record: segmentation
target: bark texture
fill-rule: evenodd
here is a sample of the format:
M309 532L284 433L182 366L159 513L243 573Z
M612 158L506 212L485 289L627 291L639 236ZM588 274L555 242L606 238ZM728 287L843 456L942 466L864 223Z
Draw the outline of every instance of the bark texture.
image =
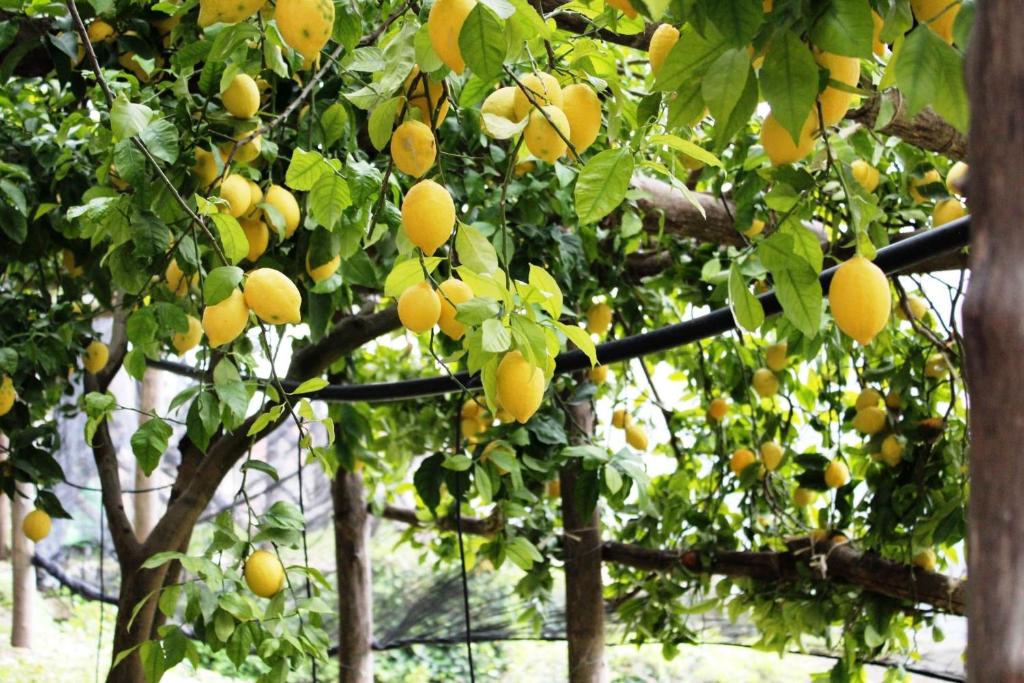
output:
M913 117L907 115L905 101L899 91L892 89L869 98L862 106L847 113L846 119L860 123L868 128L875 128L883 101L890 105L894 113L888 122L877 130L882 134L897 137L907 143L928 151L935 152L956 160L961 160L967 157L967 137L943 119L930 108L925 108Z
M972 586L968 611L968 676L971 681L1024 682L1024 551L1024 468L1019 453L1024 424L1024 410L1019 399L1024 378L1024 319L1019 305L1024 294L1024 232L1021 227L1024 204L1021 182L1024 177L1024 29L1020 0L990 0L978 4L967 67L967 79L972 115L970 134L970 204L973 217L971 237L971 282L964 309L967 377L970 396L971 484L968 525L968 572Z
M577 510L576 493L580 462L574 460L565 466L560 473L561 502L564 531L564 553L566 593L566 635L568 643L569 683L604 683L608 678L604 654L604 610L599 509L584 517ZM568 405L568 429L574 443L586 442L593 433L594 425L593 405L588 401Z
M33 614L36 591L36 575L31 560L34 550L34 543L25 536L21 529L24 518L32 509L30 488L24 484L17 484L18 493L12 501L12 591L13 597L11 635L11 646L18 648L32 648Z
M344 683L373 683L373 664L372 645L373 637L372 586L368 515L363 479L360 473L339 470L332 485L336 550L339 632L338 660L339 664L339 682Z

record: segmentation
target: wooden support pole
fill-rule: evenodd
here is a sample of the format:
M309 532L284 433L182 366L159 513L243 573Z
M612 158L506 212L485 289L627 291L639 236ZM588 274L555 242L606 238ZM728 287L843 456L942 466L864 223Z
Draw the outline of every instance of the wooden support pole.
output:
M35 544L25 536L21 529L24 517L33 509L30 488L24 484L18 484L17 489L20 495L16 495L12 501L12 525L12 583L13 605L12 612L11 645L18 648L32 648L33 617L36 589L36 580L35 569L31 562Z
M157 469L152 476L148 476L136 461L135 468L134 487L137 492L132 496L136 538L143 543L156 523L158 491L148 490L158 485ZM148 413L158 409L160 390L160 380L156 370L147 368L139 385L138 405L139 409L138 420L139 427L149 419Z
M0 561L9 559L11 555L11 506L8 497L0 492ZM0 462L6 459L6 453L0 453ZM0 439L5 438L0 435Z
M332 484L336 552L339 629L339 641L338 654L340 683L373 683L373 657L372 652L373 630L371 561L370 555L368 514L363 480L360 473L339 470Z

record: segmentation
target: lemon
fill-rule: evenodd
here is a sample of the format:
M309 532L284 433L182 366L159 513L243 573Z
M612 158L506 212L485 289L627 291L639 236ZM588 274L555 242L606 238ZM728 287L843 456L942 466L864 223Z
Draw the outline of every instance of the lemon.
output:
M179 356L185 355L185 353L198 345L202 336L202 326L199 320L193 316L188 315L188 329L185 333L177 332L172 336L172 344Z
M101 19L96 19L87 27L87 35L91 43L110 42L116 35L116 30L107 22Z
M805 122L800 133L799 144L795 144L789 132L770 114L765 118L761 128L760 137L761 145L773 165L777 166L791 163L801 160L813 151L817 124L817 111L812 111Z
M730 460L730 468L734 474L739 475L747 467L754 463L756 458L753 452L746 448L741 448L734 451Z
M759 368L753 373L752 385L756 393L763 398L769 398L773 396L778 392L779 386L779 381L775 374L767 368Z
M727 414L729 410L729 405L726 399L722 398L716 398L711 401L707 410L707 417L716 422L721 422Z
M249 209L251 201L251 193L247 181L243 176L236 174L229 174L223 181L219 191L220 197L226 200L228 204L228 212L231 216L240 217L246 213Z
M439 321L442 308L442 303L439 294L433 289L428 281L424 280L405 289L399 298L397 308L400 321L406 329L416 334L428 331Z
M924 375L929 378L940 379L948 375L949 371L949 365L944 355L940 353L935 353L928 356L925 363Z
M865 161L858 159L851 164L851 171L855 181L863 187L867 192L871 193L878 187L880 180L880 174L878 170Z
M459 35L467 17L476 4L476 0L436 0L431 8L428 16L427 27L429 39L434 50L443 63L456 74L462 74L465 68L465 63L459 45Z
M451 278L439 284L440 296L440 310L439 325L442 332L454 340L459 340L464 336L466 328L464 324L456 320L457 305L471 300L474 296L472 289L463 281Z
M628 425L632 424L632 416L624 409L620 408L613 411L612 418L612 426L619 429L625 429Z
M199 181L199 185L204 188L209 186L215 181L219 174L216 160L212 152L197 147L195 150L195 162L192 168Z
M840 330L863 345L869 344L885 326L889 318L891 303L889 284L884 273L875 264L858 254L843 263L836 272L830 285L828 297L832 315Z
M318 284L330 278L338 269L340 265L341 259L340 255L336 255L329 260L315 267L311 265L310 255L308 251L305 260L306 272L315 283Z
M967 208L957 199L951 198L947 198L936 203L933 211L932 220L935 228L967 215Z
M589 147L597 139L601 125L601 105L596 93L588 84L572 84L562 90L563 104L563 112L569 125L569 139L577 153L581 153Z
M426 256L430 256L449 239L454 228L456 217L454 203L450 194L443 186L431 180L421 180L407 192L401 207L403 230L411 242L422 250Z
M429 126L424 123L411 119L402 123L394 132L391 139L390 149L393 161L400 171L417 178L422 176L433 166L436 156L436 149L434 136Z
M235 289L227 298L217 303L206 307L202 317L202 326L212 349L231 342L245 330L249 319L249 309L241 290Z
M246 258L251 262L255 263L265 252L269 243L269 230L266 224L262 220L255 218L243 218L239 221L248 242L248 252Z
M219 146L222 159L227 160L230 156L232 160L241 163L250 163L258 158L261 152L262 142L261 136L256 136L255 138L237 146L233 156L231 156L232 149L236 147L235 143L225 143ZM247 131L238 135L237 140L241 140L249 134Z
M294 49L306 59L315 61L323 47L327 44L332 32L335 18L334 4L329 0L279 0L276 2L275 17L278 28L285 43Z
M144 69L142 64L138 61L136 53L128 51L118 56L118 63L123 67L133 73L140 82L147 83L151 80L151 74ZM163 57L157 53L154 58L154 69L158 69L162 67L164 63Z
M588 374L590 381L599 386L606 383L608 376L608 367L605 365L598 365L591 368Z
M857 411L852 421L853 427L859 432L866 435L873 435L878 433L885 428L887 420L886 411L878 406L868 406Z
M649 444L646 432L641 425L631 424L625 427L626 440L629 445L636 450L643 452L647 450Z
M948 44L952 44L955 19L961 8L960 2L950 2L950 0L911 0L911 9L918 22L926 25Z
M460 432L463 438L472 444L478 443L478 436L486 432L488 426L475 419L464 418L460 420Z
M152 26L157 29L157 31L161 36L165 36L171 33L176 26L180 23L183 15L178 15L174 16L168 16L162 19L156 19L151 22Z
M480 399L469 398L464 402L460 410L460 418L477 419L485 412Z
M920 193L919 188L930 185L943 182L938 171L934 169L930 169L925 173L919 176L913 176L910 181L909 190L910 195L919 203L924 203L930 199Z
M246 181L250 191L250 209L246 216L247 217L255 217L257 210L257 205L263 201L263 191L257 183L249 179Z
M848 86L856 87L858 83L860 74L860 62L858 58L842 56L822 51L815 51L814 56L818 65L828 71L829 79ZM822 122L825 127L832 126L841 121L851 104L855 95L829 85L824 90L819 96L821 111Z
M812 490L799 487L794 492L793 496L794 504L800 507L805 507L810 505L817 499L817 493Z
M106 344L98 340L93 340L86 348L83 363L85 369L91 374L97 374L104 369L107 364L109 357L109 350Z
M17 392L14 388L12 378L5 374L0 382L0 416L6 415L12 408L17 399Z
M901 410L903 406L902 397L898 391L893 390L889 392L885 398L885 403L888 408L892 410Z
M84 272L85 268L77 263L74 253L68 249L62 249L62 264L67 274L72 278L79 278Z
M952 194L964 196L965 192L967 177L969 168L967 164L961 161L958 161L948 170L945 182L948 191Z
M22 530L25 536L30 540L34 542L38 542L47 537L51 530L52 522L50 516L45 512L38 509L34 509L24 516L22 526Z
M512 121L517 121L514 108L515 96L518 88L514 86L508 86L497 89L485 98L481 106L481 114L489 114L503 118Z
M760 448L760 454L762 462L767 471L775 471L780 465L784 455L784 451L780 445L773 441L769 441L762 444Z
M668 24L660 24L652 35L649 43L648 54L652 73L657 75L669 53L676 43L680 35L678 29Z
M419 112L421 122L429 125L434 118L435 127L440 125L444 120L448 112L450 105L448 98L444 96L444 89L443 82L426 77L427 87L424 87L423 78L419 78L420 70L418 66L414 66L412 71L405 81L402 93L408 95L408 105ZM413 87L413 80L417 81Z
M250 272L245 282L244 291L245 304L264 322L272 324L301 323L301 296L298 289L292 281L280 271L270 268L260 268Z
M859 393L855 403L855 409L858 411L871 407L877 407L882 401L882 397L880 393L874 389L870 388L865 388Z
M910 310L910 317L915 320L921 320L928 314L929 306L926 300L916 295L907 295L906 300L907 306ZM896 311L897 317L904 320L908 318L902 305L896 305Z
M202 28L218 23L234 24L244 20L253 15L263 7L265 0L200 0L200 10L198 18L198 25Z
M513 171L516 178L521 177L527 173L531 172L536 169L535 161L529 160L515 164Z
M780 372L787 366L788 360L787 361L788 343L784 341L768 346L765 353L765 362L767 367L774 372Z
M884 21L880 15L872 8L873 33L872 40L872 48L875 55L881 58L885 58L886 48L886 44L881 41L881 33L884 27Z
M609 6L619 10L625 14L629 18L635 18L638 14L636 10L629 0L607 0L606 4Z
M516 121L522 120L536 106L553 105L561 109L563 105L563 96L561 87L555 77L545 72L527 73L521 77L513 95L513 109ZM529 99L525 92L529 90Z
M914 555L913 564L927 572L935 572L937 565L937 558L933 549L926 549Z
M849 470L845 463L838 461L831 461L824 471L824 477L826 485L830 488L839 488L846 485L850 480Z
M880 451L882 461L890 467L895 467L900 464L905 446L903 441L897 435L888 435L882 442Z
M285 238L289 238L295 233L300 221L300 212L298 204L293 194L285 188L276 184L270 186L266 192L264 202L275 208L284 220ZM265 222L273 226L271 218L264 211Z
M256 550L246 560L244 566L244 577L247 585L251 591L259 597L270 598L277 594L285 586L285 576L284 569L279 559L273 554L264 550Z
M256 82L252 77L246 74L237 74L221 95L222 102L226 111L235 118L246 119L253 117L259 109L260 95Z
M605 302L593 304L586 312L586 328L589 333L595 334L602 336L606 334L611 327L613 312L612 308Z
M176 259L172 257L169 262L165 270L165 279L167 287L178 297L184 297L188 292L190 283L189 279L180 268L177 263Z
M754 237L763 233L766 226L765 221L756 218L752 220L749 228L743 231L743 234L748 237Z
M515 350L505 354L497 368L497 397L502 406L512 414L519 423L526 423L538 409L543 398L545 387L545 381L542 371L524 358L520 351Z

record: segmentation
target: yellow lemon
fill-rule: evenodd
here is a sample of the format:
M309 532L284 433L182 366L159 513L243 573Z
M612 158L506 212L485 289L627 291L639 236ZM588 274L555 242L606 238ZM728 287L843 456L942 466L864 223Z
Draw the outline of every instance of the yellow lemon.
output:
M817 499L817 493L812 490L799 487L794 492L793 496L794 504L800 507L806 507L812 504Z
M183 16L184 15L178 15L174 16L168 16L162 19L153 20L151 23L161 36L165 36L171 33L175 27L179 24Z
M311 265L310 255L308 251L305 260L306 272L315 283L318 284L330 278L338 269L340 265L341 259L340 255L336 255L331 259L315 267Z
M279 559L273 554L264 550L257 550L248 557L244 565L244 577L247 585L251 591L259 597L270 598L277 594L285 586L285 576L284 569Z
M116 35L116 30L107 22L101 19L96 19L90 23L87 29L87 35L91 43L110 42Z
M107 364L109 357L109 350L106 344L98 340L93 340L86 348L83 363L85 369L91 374L97 374L104 369Z
M768 398L773 396L778 392L779 386L779 381L775 374L767 368L759 368L753 373L752 385L756 393L763 398Z
M966 207L957 199L951 198L947 198L936 203L932 215L934 227L939 227L968 214Z
M128 51L118 56L118 61L121 66L133 73L140 82L147 83L151 80L151 74L146 71L142 64L138 61L136 53ZM164 62L163 57L157 53L154 58L154 69L158 69L163 66Z
M909 194L919 203L924 203L930 200L920 193L919 189L925 186L941 183L942 181L940 174L936 169L931 169L919 176L912 176L909 187Z
M428 331L439 321L442 308L441 298L428 281L424 280L405 289L399 298L397 307L399 318L403 326L410 331L417 334Z
M513 109L516 121L522 120L535 106L553 105L561 109L563 105L563 96L561 87L555 77L545 72L527 73L521 77L513 95ZM525 92L529 90L529 99Z
M577 153L581 153L589 147L597 139L601 125L601 105L596 92L587 84L572 84L562 90L563 105L562 109L569 126L569 139Z
M678 29L668 24L660 24L652 35L649 44L648 53L652 74L657 75L669 53L676 43L680 35Z
M829 79L848 86L856 87L858 83L860 74L860 62L858 58L841 56L821 51L815 51L814 56L818 65L828 71ZM822 122L825 127L833 126L841 120L851 105L854 95L829 85L824 90L819 96L821 111Z
M878 433L885 428L887 420L886 411L878 406L868 406L857 411L852 421L853 427L859 432L866 435L873 435Z
M788 343L784 341L768 346L765 352L765 362L767 367L774 372L781 372L787 365Z
M761 128L760 137L761 145L773 165L777 166L800 161L813 151L814 147L817 124L817 112L813 111L805 122L800 133L799 144L795 144L789 132L770 114L765 118Z
M284 220L285 238L289 238L293 235L300 223L300 212L298 204L293 194L285 188L275 184L268 188L265 195L265 203L275 208ZM271 219L264 211L265 222L269 225L274 225Z
M440 296L440 315L438 323L442 332L454 340L459 340L464 336L466 328L464 324L456 320L457 311L456 306L472 299L474 295L472 289L463 281L451 278L439 284Z
M409 107L418 110L421 122L429 125L434 118L435 127L440 125L444 120L448 112L450 105L448 98L444 96L444 83L428 77L420 78L420 70L418 66L414 66L412 71L405 81L402 93L407 94ZM423 86L426 79L427 87Z
M245 330L249 319L249 309L241 290L235 289L228 297L216 304L206 306L202 318L202 326L212 349L233 341Z
M647 433L640 425L630 424L625 427L625 434L627 443L636 450L643 452L647 450L649 445Z
M743 234L748 237L754 237L763 233L766 226L765 222L762 219L753 219L749 228L743 231Z
M6 415L12 408L17 399L17 392L14 388L12 378L5 374L0 382L0 416Z
M460 420L460 433L469 443L473 444L478 443L480 435L486 432L487 426L478 420L465 418Z
M251 180L247 179L247 183L250 190L250 211L245 215L248 217L254 217L257 211L256 205L263 201L263 191L257 183Z
M869 344L885 326L889 318L891 303L889 284L883 271L870 261L858 254L843 263L838 269L830 285L828 298L832 315L840 330L863 345Z
M874 389L870 388L864 388L858 395L855 405L855 409L858 411L871 407L877 407L882 401L882 397L880 393Z
M195 162L192 168L198 179L200 187L204 188L209 186L215 181L219 174L216 160L213 153L204 149L196 147L195 152Z
M892 410L901 410L903 406L901 394L897 391L894 390L889 392L885 398L885 403L888 408Z
M882 442L880 451L882 461L890 467L895 467L900 464L905 446L903 440L899 437L895 435L888 435Z
M253 15L263 7L265 0L200 0L200 10L198 18L198 25L202 28L218 23L234 24L244 20Z
M331 0L276 0L275 19L283 40L306 59L315 61L331 36L335 18L335 8Z
M297 324L301 322L301 296L293 281L279 271L271 268L260 268L250 272L245 280L244 293L245 303L262 321L272 324L283 324L288 323Z
M460 417L468 419L478 419L485 411L484 407L481 404L483 399L477 398L470 398L464 402L460 410Z
M940 353L935 353L928 356L925 363L924 376L935 379L941 379L949 374L949 365L944 355Z
M873 32L872 41L872 48L875 55L881 58L885 58L886 48L886 44L881 41L881 35L884 25L884 20L876 11L872 9Z
M184 297L188 292L190 284L189 279L180 268L177 263L176 259L172 257L165 271L165 279L167 287L178 297ZM194 275L193 280L197 279Z
M926 549L914 555L913 564L920 568L926 572L935 572L937 565L937 557L933 549Z
M613 411L612 418L612 426L619 429L625 429L628 425L632 424L632 416L624 409L620 408Z
M734 474L739 475L747 467L754 463L756 458L753 452L746 448L741 448L734 451L730 460L730 468Z
M598 365L591 368L588 374L590 381L599 386L606 383L608 376L608 366L604 365Z
M638 14L638 12L629 0L607 0L606 4L622 12L629 18L635 18Z
M223 181L219 191L220 197L226 200L228 204L228 212L231 216L240 217L248 211L251 201L251 193L247 181L243 176L236 174L229 174Z
M65 272L72 278L79 278L84 272L85 268L77 263L74 253L68 249L62 249L62 262Z
M526 423L540 406L545 388L545 383L542 371L527 360L517 350L506 353L497 367L497 397L502 406L512 414L519 423Z
M517 121L515 114L515 96L518 89L516 86L508 86L499 88L486 97L481 106L481 114L491 114L512 121Z
M967 164L961 161L957 161L952 166L947 173L945 183L948 191L952 194L963 196L965 194L967 177L969 168Z
M948 44L952 44L955 19L961 8L960 1L952 2L948 0L911 0L912 12L919 23L925 24Z
M179 356L183 355L188 351L198 345L202 336L202 326L199 320L193 316L188 315L188 330L185 332L176 332L172 337L172 344Z
M711 401L707 410L707 417L716 422L721 422L727 414L729 410L729 405L727 400L723 398L716 398Z
M848 468L845 463L838 461L832 461L826 468L824 474L825 483L830 488L839 488L846 485L850 480L850 476Z
M868 193L873 192L878 187L880 180L880 174L878 170L865 161L858 159L851 164L851 171L855 181L863 187Z
M22 530L25 536L30 540L34 542L39 542L48 536L51 530L52 522L50 516L45 512L39 509L34 509L24 517L22 525Z
M255 263L265 252L269 243L269 230L266 224L262 220L255 218L243 218L239 221L248 242L248 252L246 258L251 262Z
M226 111L235 118L246 119L253 117L259 109L260 97L258 86L252 77L246 74L237 74L221 95L222 102Z
M394 132L391 139L390 149L393 161L400 171L414 177L419 177L423 175L433 166L436 156L436 149L434 136L429 126L424 123L411 119L402 123Z
M536 169L536 164L532 160L528 160L516 164L513 171L516 178L521 177L527 173L531 172Z
M232 161L248 164L258 158L261 152L261 136L256 136L255 138L237 146L232 157L231 154L232 150L236 147L236 143L225 143L220 145L219 148L223 160L227 160L230 155ZM238 135L237 140L241 140L249 134L247 131Z
M452 234L456 220L455 207L451 196L447 189L432 180L421 180L407 192L401 207L403 230L411 242L418 247L428 256L433 255L437 248L444 244Z
M780 445L773 441L769 441L762 444L760 448L760 454L762 462L767 471L775 471L780 465L784 455L784 451Z
M462 74L465 68L465 64L459 45L459 36L463 25L467 17L476 4L476 0L436 0L430 10L427 23L428 36L432 46L437 55L446 66L457 74Z
M915 320L922 320L927 314L929 309L929 305L927 301L921 297L914 295L907 295L906 302L910 310L910 317ZM896 310L897 317L903 320L907 319L907 316L902 305L897 305Z
M611 327L613 314L612 308L605 302L593 304L586 312L586 328L589 333L596 334L602 336L606 334Z

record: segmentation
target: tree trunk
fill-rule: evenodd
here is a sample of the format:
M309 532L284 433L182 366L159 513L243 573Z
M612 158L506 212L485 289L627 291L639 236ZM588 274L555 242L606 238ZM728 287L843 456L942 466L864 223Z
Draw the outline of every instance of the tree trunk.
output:
M579 474L578 460L573 460L560 471L560 482L564 537L566 599L566 632L568 644L569 672L569 683L603 683L608 679L603 655L604 643L604 610L599 509L584 517L579 514L575 500L577 482ZM568 405L568 429L573 443L585 443L593 433L594 425L593 404L587 402Z
M141 542L145 541L156 522L156 511L158 500L157 491L145 491L133 494L134 527L137 538ZM139 427L149 419L148 413L155 410L159 404L160 386L160 380L155 370L149 369L144 372L144 376L139 386L139 395L138 400L140 413L138 419ZM136 461L134 484L134 488L138 491L151 488L157 485L157 474L159 470L155 471L152 476L147 476Z
M24 517L32 510L31 498L25 497L30 494L28 486L23 484L17 484L17 493L12 501L11 529L12 533L12 587L13 599L11 641L13 647L32 648L33 614L36 591L36 575L31 560L34 550L34 543L25 536L21 529Z
M163 584L168 565L148 570L141 570L137 566L121 562L120 569L122 581L119 594L117 614L113 642L112 656L115 660L120 652L136 647L152 637L153 625L159 598L158 594L149 595ZM141 660L136 650L108 672L107 683L138 683L145 680ZM129 628L128 623L137 604L148 595L146 606L140 610Z
M978 4L967 69L971 109L969 201L972 215L971 280L964 311L968 387L970 392L971 486L968 526L968 569L970 592L968 603L968 673L970 681L1024 681L1024 566L1024 496L1024 471L1019 454L1024 415L1019 399L1024 373L1024 361L1019 352L1024 346L1024 323L1019 303L1024 295L1024 232L1021 228L1024 199L1019 187L1024 176L1024 27L1019 0L990 0Z
M373 683L372 641L373 637L372 594L368 515L362 476L359 472L346 472L340 469L332 485L333 495L339 613L339 682L344 683Z

